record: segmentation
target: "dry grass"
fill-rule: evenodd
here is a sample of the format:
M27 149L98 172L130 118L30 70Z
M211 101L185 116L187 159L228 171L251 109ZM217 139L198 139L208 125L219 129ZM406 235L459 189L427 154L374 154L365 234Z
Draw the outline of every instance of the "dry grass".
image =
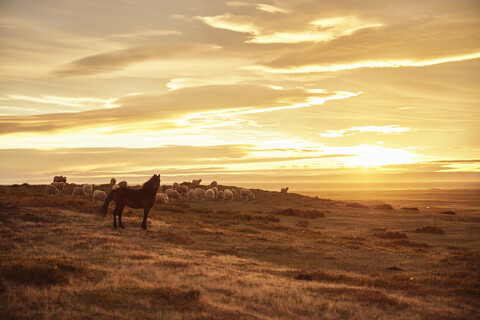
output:
M400 210L394 212L384 205L348 206L343 202L254 189L258 203L198 201L189 203L183 201L170 203L165 207L155 207L149 217L148 230L140 229L142 210L133 210L124 217L125 230L111 228L111 214L103 220L97 212L100 205L85 199L70 197L72 184L58 197L44 197L44 186L19 185L15 187L0 187L0 319L327 319L474 319L479 311L480 282L477 269L480 264L478 212L471 208L456 207L457 216L432 215L427 211ZM400 207L418 205L404 200Z

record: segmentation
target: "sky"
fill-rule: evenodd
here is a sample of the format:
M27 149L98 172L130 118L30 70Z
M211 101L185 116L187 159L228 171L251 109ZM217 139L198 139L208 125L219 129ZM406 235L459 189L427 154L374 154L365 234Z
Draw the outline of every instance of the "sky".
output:
M165 181L203 179L264 181L270 179L296 181L350 177L428 179L480 179L480 2L459 0L389 1L372 0L300 1L201 1L73 0L14 1L1 0L0 8L0 184L49 182L54 175L66 175L70 181L108 182L112 176L138 182L158 172Z

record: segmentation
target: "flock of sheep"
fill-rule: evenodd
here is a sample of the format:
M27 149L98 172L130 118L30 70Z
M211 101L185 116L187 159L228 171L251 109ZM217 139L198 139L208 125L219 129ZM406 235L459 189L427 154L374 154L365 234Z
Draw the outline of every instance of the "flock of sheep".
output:
M237 189L229 189L219 190L218 187L217 181L212 181L206 190L204 188L200 188L199 186L203 179L197 179L193 180L191 184L185 182L179 185L176 181L172 186L161 186L161 191L157 195L157 200L160 204L165 205L170 201L179 200L183 198L187 201L194 201L198 199L212 201L233 201L237 196ZM239 195L241 199L247 202L255 203L255 196L251 190L247 189L240 189ZM190 187L187 185L190 184Z
M162 185L160 190L157 194L157 202L164 206L170 201L179 200L194 201L198 199L212 201L232 201L237 198L237 190L233 188L229 189L219 190L217 181L212 181L206 190L200 187L201 179L196 179L189 183L185 182L181 184L175 183L171 186ZM100 201L105 201L107 194L102 190L98 189L94 191L92 185L88 184L74 187L72 194L74 196L86 197L92 195L93 202ZM46 195L56 196L63 191L66 183L66 177L60 176L55 176L52 183L46 186ZM251 203L255 203L255 196L251 190L243 188L238 191L240 199ZM127 187L127 181L122 181L117 184L115 178L111 178L110 184L113 190L122 187ZM286 193L289 187L280 189L282 193Z
M97 190L93 191L92 185L88 184L83 184L81 187L79 186L74 187L72 194L73 196L86 197L92 194L93 202L100 201L105 201L107 194L102 190ZM52 183L46 186L46 196L56 196L64 190L66 182L66 177L60 176L55 176Z

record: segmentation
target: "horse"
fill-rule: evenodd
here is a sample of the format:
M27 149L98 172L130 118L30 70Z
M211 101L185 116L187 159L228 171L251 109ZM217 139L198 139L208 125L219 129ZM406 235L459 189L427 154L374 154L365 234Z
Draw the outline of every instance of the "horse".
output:
M146 223L149 212L156 202L156 195L160 185L160 175L154 174L151 179L144 183L141 189L137 190L131 189L127 187L123 187L110 191L103 205L100 210L103 214L103 218L107 214L109 205L111 201L115 201L115 208L113 212L113 227L117 228L116 216L118 215L119 227L123 229L124 227L121 220L122 213L125 206L136 209L144 208L144 217L141 226L143 229L147 229Z

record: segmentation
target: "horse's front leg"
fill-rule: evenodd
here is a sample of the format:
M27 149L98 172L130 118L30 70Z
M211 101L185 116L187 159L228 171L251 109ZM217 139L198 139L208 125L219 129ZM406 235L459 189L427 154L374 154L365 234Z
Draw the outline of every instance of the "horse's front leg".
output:
M124 227L123 223L122 225L122 219L121 221L123 210L124 210L124 206L121 206L118 211L117 214L118 214L119 226L119 227L123 229Z
M144 215L143 220L141 226L143 229L147 229L147 225L146 224L148 215L151 208L152 207L144 207Z

